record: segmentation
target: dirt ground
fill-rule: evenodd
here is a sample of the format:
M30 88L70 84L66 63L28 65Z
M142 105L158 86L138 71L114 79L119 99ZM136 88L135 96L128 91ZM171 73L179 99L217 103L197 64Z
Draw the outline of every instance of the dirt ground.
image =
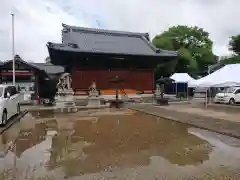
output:
M204 130L190 127L186 125L130 110L120 110L102 109L103 110L80 111L82 112L67 114L55 113L52 111L42 111L29 113L19 122L14 124L11 128L0 135L0 148L5 151L0 159L0 180L6 180L13 179L15 175L20 179L45 179L52 180L57 179L86 180L91 179L101 180L105 179L114 180L160 180L164 179L169 180L239 179L240 177L240 140Z

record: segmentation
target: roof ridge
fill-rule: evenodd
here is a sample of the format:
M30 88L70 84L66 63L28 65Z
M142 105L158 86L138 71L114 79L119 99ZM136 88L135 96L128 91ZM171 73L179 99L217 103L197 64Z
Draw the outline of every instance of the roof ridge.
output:
M156 48L145 36L143 37L141 37L144 42L156 53L157 53L161 52L159 50L161 49Z
M63 28L66 29L70 29L80 31L86 32L99 33L106 33L116 35L125 35L130 36L145 37L150 35L147 33L142 33L126 31L109 30L98 28L91 28L85 27L73 26L65 24L62 24Z

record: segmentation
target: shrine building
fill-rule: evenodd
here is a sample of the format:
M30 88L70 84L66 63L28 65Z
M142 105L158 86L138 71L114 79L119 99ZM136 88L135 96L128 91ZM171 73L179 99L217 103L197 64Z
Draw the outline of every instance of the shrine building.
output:
M63 24L62 35L62 43L56 43L48 42L47 46L52 64L63 66L66 72L70 73L72 76L72 83L71 85L76 94L87 92L90 85L95 81L98 90L100 90L101 94L114 94L115 92L116 85L109 80L117 76L124 80L123 82L118 84L118 88L123 89L126 94L134 94L138 91L143 92L151 92L154 88L154 69L159 64L165 63L176 59L178 52L174 51L168 51L155 48L151 42L148 33L138 33L117 31L87 28L72 26Z
M49 84L53 82L64 72L64 68L60 66L56 66L50 63L37 63L24 61L19 55L15 55L15 83L21 95L20 98L20 102L28 101L33 100L37 100L38 98L42 98L47 92L48 94L50 90ZM12 70L13 62L12 60L8 60L4 62L0 62L0 83L3 84L12 84L13 82L13 72Z

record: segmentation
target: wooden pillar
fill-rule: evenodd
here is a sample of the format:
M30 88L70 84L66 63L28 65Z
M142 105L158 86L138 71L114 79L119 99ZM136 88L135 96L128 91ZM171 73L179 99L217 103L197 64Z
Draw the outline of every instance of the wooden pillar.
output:
M152 70L153 77L152 82L153 80L153 83L152 91L153 93L156 88L155 85L156 87L155 81L155 77L154 70Z
M35 72L33 76L32 74L31 81L32 82L34 83L34 99L32 100L36 100L39 101L39 86L38 88L39 84L39 77Z

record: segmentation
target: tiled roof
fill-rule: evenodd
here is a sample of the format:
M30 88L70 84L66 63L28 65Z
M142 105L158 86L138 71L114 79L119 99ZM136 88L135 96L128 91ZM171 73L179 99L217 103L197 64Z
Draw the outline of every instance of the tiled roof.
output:
M57 66L50 63L37 63L29 62L22 60L20 57L15 60L17 61L32 67L33 68L39 70L47 72L45 73L48 74L54 74L63 73L64 71L64 67L60 66ZM4 65L5 64L13 62L11 61L13 60L8 60L4 62L1 62L0 60L1 64L0 65Z
M28 63L35 66L39 68L39 69L44 71L48 74L55 74L62 73L64 72L64 68L61 66L57 66L50 63Z
M127 54L133 55L164 56L176 56L179 54L174 51L165 51L157 49L153 45L149 40L149 33L138 33L118 31L114 31L108 30L87 28L72 26L67 25L63 24L62 37L62 44L48 43L48 47L60 50L80 52L101 53L124 54L129 55Z

